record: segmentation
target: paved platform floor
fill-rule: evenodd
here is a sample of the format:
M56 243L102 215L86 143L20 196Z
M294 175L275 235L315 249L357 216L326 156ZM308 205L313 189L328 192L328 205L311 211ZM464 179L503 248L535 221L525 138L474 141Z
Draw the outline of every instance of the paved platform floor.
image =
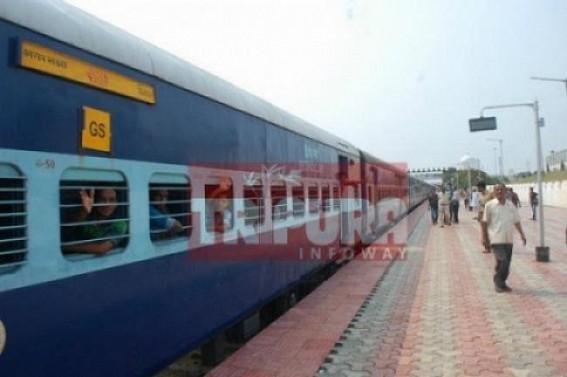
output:
M519 210L528 241L526 248L519 243L514 246L509 285L514 290L510 293L496 293L492 281L494 262L493 254L482 254L479 226L470 212L460 211L460 223L442 228L432 227L427 218L423 219L412 236L406 260L393 262L354 260L327 282L211 372L209 376L253 377L352 376L567 376L567 250L565 230L567 226L567 209L545 208L546 246L550 247L550 262L535 262L535 246L539 244L539 223L530 220L530 209L525 207Z

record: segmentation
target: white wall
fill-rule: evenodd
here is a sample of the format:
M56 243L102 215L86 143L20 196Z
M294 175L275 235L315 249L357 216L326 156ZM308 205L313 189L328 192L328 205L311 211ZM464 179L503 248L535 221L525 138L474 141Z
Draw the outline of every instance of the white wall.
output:
M544 205L567 208L567 180L563 180L564 181L546 182L542 183L543 199ZM537 182L532 183L522 184L508 184L507 187L511 187L518 195L522 205L529 205L529 187L533 187L535 192L539 192ZM541 195L540 197L540 204L541 202Z

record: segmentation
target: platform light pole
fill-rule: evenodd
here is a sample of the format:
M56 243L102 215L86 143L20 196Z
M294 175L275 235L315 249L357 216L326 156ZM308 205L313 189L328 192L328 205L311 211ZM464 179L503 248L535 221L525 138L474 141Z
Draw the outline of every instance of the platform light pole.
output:
M471 164L473 159L474 158L468 155L464 155L461 159L460 162L462 167L467 168L468 191L468 193L469 207L472 200L471 171Z
M532 80L546 81L563 82L565 85L567 90L567 78L565 79L550 78L540 77L531 77Z
M495 162L494 167L494 175L498 175L499 173L499 155L498 148L494 147L493 150L495 158L494 161Z
M549 247L545 247L544 234L544 199L542 189L542 183L541 178L543 167L541 141L540 129L543 125L543 119L540 119L539 114L539 103L537 99L532 103L525 103L488 106L481 109L481 119L484 118L484 113L486 110L490 110L506 108L525 107L531 107L534 113L535 123L536 152L537 154L537 180L539 195L539 235L540 241L539 246L536 246L536 261L545 262L549 262Z
M503 139L495 138L487 138L486 140L498 142L499 144L500 151L499 162L499 166L500 176L503 180L505 174L504 173L503 154Z

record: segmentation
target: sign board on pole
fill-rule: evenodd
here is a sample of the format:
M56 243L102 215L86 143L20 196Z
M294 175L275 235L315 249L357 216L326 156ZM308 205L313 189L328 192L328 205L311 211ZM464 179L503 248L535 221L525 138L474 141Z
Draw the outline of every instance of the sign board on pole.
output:
M470 132L482 131L491 130L495 130L497 129L496 122L496 118L494 117L480 117L482 118L477 118L469 119Z

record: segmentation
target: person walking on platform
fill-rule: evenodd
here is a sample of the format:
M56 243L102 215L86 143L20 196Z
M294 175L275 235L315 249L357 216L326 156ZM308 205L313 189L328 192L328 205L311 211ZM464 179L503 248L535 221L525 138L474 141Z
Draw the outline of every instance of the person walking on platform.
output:
M434 225L436 225L438 221L439 208L438 203L438 197L435 189L432 189L428 196L429 205L429 209L431 213L431 218L433 226Z
M519 202L519 197L516 192L513 191L513 188L509 188L510 198L510 199L516 208L520 207L521 205L520 200Z
M477 184L479 195L478 215L477 218L482 228L482 222L485 206L487 202L494 198L494 193L487 191L486 187L486 183L483 181L481 181ZM481 243L484 247L483 253L490 253L490 247L484 246L484 242L481 238Z
M451 225L450 212L449 213L450 199L450 195L443 186L439 195L439 208L441 224L440 227L444 227L444 225Z
M495 186L494 193L496 197L486 203L482 221L482 236L485 247L490 246L494 255L496 260L495 273L493 280L495 285L495 289L498 293L511 291L511 288L506 285L506 281L509 274L510 265L512 256L514 227L520 234L524 245L526 245L526 239L520 222L520 218L516 207L510 202L506 200L506 187L502 183Z
M473 215L478 213L479 198L479 194L477 190L477 186L473 186L471 194L470 209L473 213ZM478 219L478 217L476 216L472 218L474 219Z
M460 205L459 201L460 197L458 190L454 190L451 195L452 195L451 199L450 206L451 221L457 224L459 223L458 214Z
M536 221L537 219L537 207L539 203L538 197L537 193L533 191L533 187L529 187L529 199L530 205L532 209L532 220Z

